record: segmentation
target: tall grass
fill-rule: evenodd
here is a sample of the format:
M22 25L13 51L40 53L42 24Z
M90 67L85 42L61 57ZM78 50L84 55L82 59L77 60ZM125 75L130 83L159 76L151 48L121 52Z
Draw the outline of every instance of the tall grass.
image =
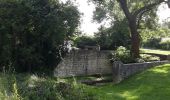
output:
M84 86L76 82L76 80L70 81L62 79L46 76L40 77L40 76L27 73L22 74L10 73L6 71L4 72L6 73L0 73L0 100L91 100L93 96L84 91Z

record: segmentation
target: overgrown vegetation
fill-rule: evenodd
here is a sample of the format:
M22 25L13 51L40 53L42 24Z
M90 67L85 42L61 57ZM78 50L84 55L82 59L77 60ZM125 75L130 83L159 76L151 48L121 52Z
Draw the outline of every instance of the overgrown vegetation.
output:
M62 51L61 46L65 38L65 37L72 36L77 28L79 21L80 15L77 8L70 1L64 4L59 2L59 0L0 0L0 37L0 69L1 69L10 65L15 68L16 71L23 72L28 71L48 69L49 70L53 68L58 62L61 56L59 51Z
M97 42L95 38L86 36L80 36L82 37L77 37L74 41L74 45L79 48L84 48L84 46L96 46L97 44Z
M110 57L112 59L110 59L112 62L116 61L120 61L126 64L129 63L140 63L145 62L156 61L160 61L160 58L156 56L145 54L140 54L140 57L136 59L133 59L130 54L130 50L129 50L126 48L122 46L121 46L117 48L114 53L112 53ZM151 52L147 52L146 49L141 49L141 53L149 53Z
M54 100L87 100L110 100L114 99L119 100L154 100L169 100L170 96L169 84L170 84L169 78L170 76L170 65L168 64L166 65L158 66L131 77L130 78L125 80L119 84L115 85L111 83L106 83L102 85L96 86L89 86L80 84L75 81L75 79L82 79L81 77L77 78L69 79L61 79L45 76L40 76L28 74L15 74L9 75L9 73L1 73L0 76L0 99L5 100L5 99L10 100L10 99L15 100L49 100L47 99ZM82 78L85 79L91 79L91 77L87 78Z
M97 87L91 87L77 83L76 79L61 79L48 76L45 76L47 72L51 72L53 69L59 62L62 55L66 54L64 50L66 50L66 44L76 35L80 21L80 14L76 6L69 0L65 3L63 3L59 0L0 0L0 75L0 99L5 100L92 100L96 99L106 100L110 100L114 99L119 100L125 99L130 100L150 100L154 98L154 100L168 100L170 97L169 81L170 65L161 66L147 71L125 81L118 85L106 84L105 86ZM135 0L117 0L117 2L113 2L112 0L91 0L96 2L96 14L94 14L94 19L100 22L105 19L110 19L112 23L109 28L100 27L94 38L84 36L74 39L75 46L82 48L87 45L93 46L96 45L100 45L102 50L110 49L115 51L111 58L112 61L121 61L124 63L128 63L161 60L157 57L143 54L139 55L140 38L144 40L140 43L145 47L149 47L161 49L170 50L170 41L163 41L160 39L168 36L169 29L165 28L160 28L157 22L158 21L156 15L157 7L151 11L147 8L153 7L165 1L163 0ZM42 73L40 74L23 73L28 72L36 73L37 71ZM170 0L166 0L169 5ZM170 54L170 53L164 52L166 54ZM87 77L92 79L94 77ZM165 24L169 27L168 23ZM161 82L165 83L164 86ZM110 78L110 76L105 78Z
M74 81L63 79L59 79L51 77L45 76L40 76L28 74L14 74L4 73L0 73L0 99L3 100L76 100L92 100L93 98L93 94L90 94L83 89L85 89L84 86L77 83L73 80Z

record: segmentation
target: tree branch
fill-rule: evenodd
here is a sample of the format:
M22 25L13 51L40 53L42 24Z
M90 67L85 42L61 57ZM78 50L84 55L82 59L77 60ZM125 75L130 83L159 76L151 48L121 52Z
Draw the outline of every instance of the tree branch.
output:
M129 21L131 19L132 15L129 10L127 6L127 0L117 0L119 3L122 9L125 14L125 15Z
M139 29L140 21L142 18L143 14L151 10L152 9L147 9L145 10L144 10L140 13L138 15L137 22L137 26Z
M152 4L147 5L135 11L133 15L136 16L141 13L141 12L152 8L158 5L163 2L165 2L165 0L159 0L159 1Z
M170 7L170 0L168 0L167 2L169 9Z

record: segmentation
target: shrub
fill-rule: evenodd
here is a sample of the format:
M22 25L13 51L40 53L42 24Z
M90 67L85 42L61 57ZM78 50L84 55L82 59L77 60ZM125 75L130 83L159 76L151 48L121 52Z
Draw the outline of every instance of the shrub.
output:
M76 47L77 46L79 48L85 48L83 47L87 45L91 46L95 46L97 43L95 39L87 36L80 36L82 37L78 37L74 42Z
M110 60L115 61L122 61L124 63L130 63L134 62L134 61L131 56L130 54L130 50L127 50L125 47L121 46L119 47L118 47L114 53L112 55L112 59Z
M162 41L158 44L160 45L159 48L160 49L166 50L170 50L170 41L169 40L167 41Z
M77 8L71 2L64 4L59 2L59 0L1 0L0 3L4 7L0 7L0 44L0 67L7 66L12 63L12 66L14 66L16 71L20 72L40 70L44 68L53 69L56 65L59 59L59 55L57 52L60 44L62 45L65 37L72 36L79 24L79 20L80 16Z
M111 59L112 63L114 61L120 61L126 64L127 63L140 63L154 61L160 61L160 58L156 56L145 54L141 54L140 57L141 58L133 59L130 54L130 50L127 50L125 47L121 46L117 48L115 52L111 55Z
M84 88L83 86L78 84L74 84L74 82L67 82L66 80L62 82L59 81L61 80L56 80L55 78L45 77L38 77L37 75L21 74L15 75L14 73L13 75L7 74L0 74L0 77L2 81L0 83L1 84L0 91L0 100L2 99L3 100L93 100L94 97L93 94L85 92Z
M101 48L101 49L106 50L115 49L120 46L123 46L128 48L130 46L131 38L130 40L129 30L127 26L128 24L126 19L124 19L120 21L114 21L114 25L112 25L108 28L106 28L102 26L99 28L99 32L95 33L95 36L97 41Z
M151 38L153 39L149 39L145 44L144 42L144 47L154 48L157 49L170 50L170 40L165 41L161 41L161 38Z
M161 38L152 38L150 39L146 42L144 43L144 47L155 48L159 48L160 44L159 43L161 42Z

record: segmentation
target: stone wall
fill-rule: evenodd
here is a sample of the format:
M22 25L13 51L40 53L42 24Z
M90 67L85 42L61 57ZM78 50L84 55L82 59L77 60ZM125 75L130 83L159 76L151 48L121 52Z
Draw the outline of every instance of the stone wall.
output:
M111 74L112 72L112 65L109 60L109 56L112 51L104 51L86 50L76 50L78 51L73 51L66 55L66 56L60 63L56 68L54 72L54 76L62 77L77 76L99 74Z
M104 51L86 50L76 50L78 51L73 51L66 55L66 56L60 63L56 68L54 71L54 76L59 77L63 77L78 76L82 76L98 74L113 74L113 81L114 83L118 83L128 77L136 73L147 69L158 65L170 63L169 61L158 61L152 62L140 63L124 64L120 62L114 62L112 65L111 62L109 60L109 55L114 51Z
M170 55L167 55L167 60L170 60Z
M114 62L113 67L113 81L114 83L118 83L132 75L138 72L140 72L150 68L153 67L164 64L166 64L170 63L169 61L156 61L154 62L150 62L140 63L124 64L121 62Z

